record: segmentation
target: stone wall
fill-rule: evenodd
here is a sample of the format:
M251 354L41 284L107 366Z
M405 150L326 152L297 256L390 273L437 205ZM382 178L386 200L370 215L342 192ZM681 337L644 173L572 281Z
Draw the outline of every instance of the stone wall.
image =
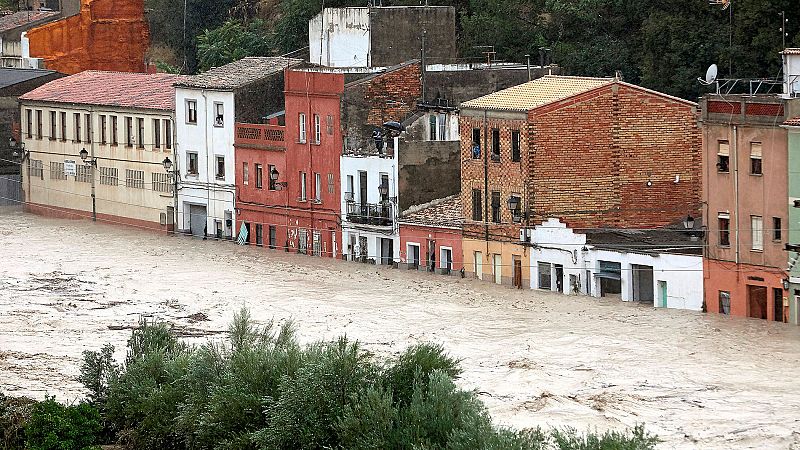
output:
M399 144L398 159L399 172L398 176L399 206L401 212L412 206L422 204L458 193L460 189L460 158L458 141L415 141L405 142L401 139Z
M105 70L127 72L145 72L144 58L150 42L148 25L144 15L144 0L81 0L80 14L30 30L28 34L31 57L44 58L46 68L68 74L73 74L86 70Z
M423 30L426 34L426 60L428 64L453 62L457 55L456 48L456 16L454 7L398 7L394 8L370 8L370 29L371 39L370 46L372 66L390 66L421 57Z

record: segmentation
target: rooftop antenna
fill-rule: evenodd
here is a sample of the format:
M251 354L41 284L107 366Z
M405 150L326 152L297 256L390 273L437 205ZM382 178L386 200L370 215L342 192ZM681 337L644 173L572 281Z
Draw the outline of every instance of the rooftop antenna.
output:
M788 24L788 19L786 19L785 15L785 11L781 11L780 13L781 19L781 25L779 29L781 33L782 39L782 49L786 49L786 37L788 36L788 32L786 31L786 27Z

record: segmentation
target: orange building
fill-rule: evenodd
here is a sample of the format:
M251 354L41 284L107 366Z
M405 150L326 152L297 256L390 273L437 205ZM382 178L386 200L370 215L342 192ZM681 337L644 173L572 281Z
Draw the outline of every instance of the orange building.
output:
M145 54L149 46L149 28L144 16L144 0L81 0L80 13L27 31L31 57L43 59L48 69L68 74L73 74L87 70L100 70L126 72L145 72Z

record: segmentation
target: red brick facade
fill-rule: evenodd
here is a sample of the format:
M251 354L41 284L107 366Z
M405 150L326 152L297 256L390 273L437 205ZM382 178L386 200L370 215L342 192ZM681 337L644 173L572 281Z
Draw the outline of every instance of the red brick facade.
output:
M416 109L416 102L421 96L421 66L416 62L378 76L370 80L366 88L365 99L369 107L368 124L378 126L390 120L401 121Z

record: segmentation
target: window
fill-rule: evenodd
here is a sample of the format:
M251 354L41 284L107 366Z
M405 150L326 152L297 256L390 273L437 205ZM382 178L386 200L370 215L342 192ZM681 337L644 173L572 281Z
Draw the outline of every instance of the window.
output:
M512 133L512 162L519 162L521 159L521 138L520 131L514 130Z
M103 167L99 167L100 177L100 184L114 186L118 186L118 168Z
M133 146L133 138L134 140L133 131L133 119L130 117L125 117L125 127L126 129L125 134L125 138L126 146L131 147Z
M492 196L491 204L492 210L492 221L495 223L501 223L500 198L501 200L500 192L496 191L492 191Z
M187 152L187 174L192 175L198 175L198 154L195 152Z
M106 115L99 115L100 137L100 144L104 146L107 142L107 121L106 123L107 118Z
M137 145L139 149L144 148L145 141L144 137L145 133L145 122L143 118L137 118Z
M161 119L153 119L153 126L154 148L161 148Z
M172 134L171 121L168 119L164 119L165 144L165 148L167 149L171 149L172 147Z
M126 187L134 188L139 189L144 189L144 171L136 170L126 169Z
M551 273L551 264L546 262L538 262L538 289L551 290L551 282L552 278Z
M196 100L186 99L186 124L197 124L197 104Z
M76 181L81 182L87 182L85 183L91 182L91 166L85 165L77 165L76 170Z
M305 143L306 141L306 116L304 113L300 113L299 116L299 142L301 143Z
M263 187L263 174L262 165L260 164L254 164L255 172L255 184L257 189L262 189ZM270 181L270 188L272 187L272 183Z
M268 244L269 242L269 248L274 249L276 248L276 227L273 225L269 225L268 230L269 236L268 240L269 238Z
M152 173L152 190L155 192L172 193L173 188L173 184L171 178L171 174L158 172L159 173Z
M718 217L719 243L720 246L730 246L730 218L728 214L720 214Z
M42 110L36 110L36 135L37 139L42 139L43 135L43 125Z
M223 103L215 102L214 105L214 114L215 112L214 121L214 127L224 127L224 107Z
M263 225L261 224L256 224L255 228L256 240L256 245L259 246L263 246Z
M38 178L42 180L44 179L43 174L43 160L33 160L29 159L27 169L28 167L28 176L31 178Z
M719 291L719 314L730 315L730 292L726 291Z
M389 183L388 174L382 174L384 173L380 174L380 186L386 186L386 194L381 194L381 202L386 202L388 201L390 192L389 191Z
M445 140L447 139L446 132L447 128L446 127L447 121L446 123L447 117L445 114L441 114L439 115L438 116L438 136L439 140Z
M314 116L314 121L315 143L318 144L321 142L321 129L320 116L316 114Z
M32 138L33 134L33 111L29 109L26 109L26 134L28 139Z
M268 179L268 189L272 191L277 190L276 180L272 180L271 174L275 169L275 165L268 165L267 171ZM262 166L258 164L257 172L258 172L257 176L259 181L258 182L258 187L261 188L263 183L262 178L263 177L262 172Z
M773 217L773 235L772 239L775 241L781 241L782 239L782 222L781 218L777 217Z
M354 201L354 176L352 175L347 175L346 182L345 202L346 201Z
M307 230L301 227L298 231L298 252L303 254L307 254Z
M752 242L751 249L754 251L763 251L763 220L761 216L751 216L751 226Z
M57 138L57 112L55 111L50 111L50 134L49 139L52 140L56 140Z
M750 157L751 175L762 175L762 144L759 142L751 142Z
M333 135L333 116L329 114L328 114L326 118L326 130L328 135Z
M322 189L321 174L319 173L315 173L315 180L314 201L318 203L321 203L321 193Z
M728 141L718 141L718 159L717 166L718 172L723 173L729 173L729 162L730 150Z
M472 189L472 220L477 221L482 221L482 193L481 189Z
M81 114L79 113L74 113L74 142L76 142L80 143L81 141Z
M67 180L66 175L64 169L64 162L58 162L50 161L50 179L61 180Z
M65 112L61 112L60 115L60 121L61 131L60 129L61 135L61 140L65 142L67 139L67 113Z
M313 231L312 234L312 252L313 256L321 256L321 233L317 231Z
M435 114L430 114L429 119L429 140L432 141L436 141L437 139L437 128L438 130L437 118Z
M492 129L492 153L491 155L492 161L499 162L500 160L500 130L495 128L496 129Z
M473 159L479 159L481 155L481 130L478 128L472 128L472 146L471 155Z
M92 127L91 116L90 114L86 114L84 115L85 127L85 142L90 143L93 141L92 136Z
M328 182L328 193L332 193L331 194L335 193L335 190L334 177L332 173L329 173L327 178Z
M304 202L307 198L306 183L306 173L304 172L300 172L300 195L299 200Z
M242 166L242 180L244 185L248 185L249 183L249 170L248 163L243 161Z
M224 156L216 156L216 179L220 180L224 180L225 178L225 160Z
M111 116L111 145L118 145L119 140L118 139L118 117L116 116Z

